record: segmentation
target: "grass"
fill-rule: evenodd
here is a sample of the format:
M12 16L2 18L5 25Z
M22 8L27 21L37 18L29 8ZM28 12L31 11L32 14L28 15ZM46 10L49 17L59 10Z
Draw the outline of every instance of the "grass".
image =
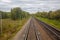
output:
M15 21L10 19L2 19L2 25L1 25L1 22L0 22L0 29L1 29L1 26L2 26L2 34L0 34L0 40L8 40L11 39L22 27L26 22L28 20L28 18L27 19L23 19L23 20L16 20ZM1 20L0 20L1 21ZM1 30L0 30L1 31Z
M57 29L60 29L60 20L54 20L46 18L38 17L37 16L38 19L54 27Z

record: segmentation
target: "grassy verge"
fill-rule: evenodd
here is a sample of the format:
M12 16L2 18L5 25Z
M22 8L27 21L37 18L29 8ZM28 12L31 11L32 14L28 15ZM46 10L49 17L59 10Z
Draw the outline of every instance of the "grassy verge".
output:
M2 34L0 34L0 40L9 40L21 29L23 25L27 22L28 18L27 19L19 20L14 20L16 21L9 19L2 19L2 30ZM1 29L1 22L0 24L0 29ZM1 31L1 30L0 30L0 31Z
M37 17L38 19L54 27L58 29L60 29L60 20L54 20L45 18L39 17Z

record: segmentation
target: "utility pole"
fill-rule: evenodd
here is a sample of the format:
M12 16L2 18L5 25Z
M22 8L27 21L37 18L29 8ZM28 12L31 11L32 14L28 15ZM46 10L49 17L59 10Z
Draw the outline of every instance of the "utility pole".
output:
M1 30L1 31L0 31L2 35L2 15L0 12L0 18L1 26L0 24Z

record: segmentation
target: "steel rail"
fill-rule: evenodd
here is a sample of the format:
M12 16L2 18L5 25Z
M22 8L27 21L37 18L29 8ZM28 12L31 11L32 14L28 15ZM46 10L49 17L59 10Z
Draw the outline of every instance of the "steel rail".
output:
M48 32L50 32L54 35L57 40L60 40L60 31L47 24L35 18L38 22L40 24L45 28L48 30L50 31Z

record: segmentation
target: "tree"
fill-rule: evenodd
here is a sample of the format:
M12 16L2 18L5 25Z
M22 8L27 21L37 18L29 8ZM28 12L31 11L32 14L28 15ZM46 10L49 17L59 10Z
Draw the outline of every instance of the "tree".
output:
M16 8L11 9L11 18L15 20L18 19L22 19L22 10L18 7Z

